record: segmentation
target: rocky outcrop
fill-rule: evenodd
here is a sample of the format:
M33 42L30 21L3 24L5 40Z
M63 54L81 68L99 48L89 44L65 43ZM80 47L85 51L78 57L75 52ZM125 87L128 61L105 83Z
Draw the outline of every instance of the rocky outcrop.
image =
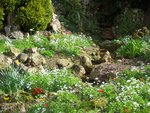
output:
M20 53L22 52L18 49L13 47L10 47L10 51L6 53L5 54L7 55L1 54L0 57L0 69L2 69L11 65L12 64L13 64L23 70L26 71L33 73L38 72L44 72L44 68L43 67L46 63L46 61L44 57L40 54L38 53L37 48L32 48L24 50L24 52Z

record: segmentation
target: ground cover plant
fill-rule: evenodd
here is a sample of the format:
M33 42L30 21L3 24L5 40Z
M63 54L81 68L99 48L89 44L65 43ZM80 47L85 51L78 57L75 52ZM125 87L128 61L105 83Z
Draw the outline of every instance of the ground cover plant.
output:
M27 113L60 113L58 112L67 113L100 113L98 112L107 113L149 113L150 105L150 97L149 99L150 91L150 65L142 65L133 69L126 70L122 73L116 73L116 76L105 83L104 82L97 84L85 82L82 82L82 80L74 75L70 69L62 69L48 70L43 73L29 73L25 72L14 66L5 69L0 71L0 112L7 112L10 110L8 106L12 106L12 102L15 107L16 107L13 112L19 112L20 105L24 105ZM80 49L91 46L93 43L91 39L84 36L85 35L69 34L52 34L48 37L41 34L37 34L21 40L14 40L7 42L7 45L16 47L23 51L24 49L28 48L37 47L42 54L46 56L51 56L55 54L55 52L61 52L65 55L77 55L80 53ZM122 46L127 46L130 41L134 39L125 38L120 41L126 44ZM140 43L140 44L144 42L148 43L148 39L147 37L143 39L137 39ZM140 46L137 46L135 42L135 44L138 52ZM2 44L6 45L5 44L6 42L2 40ZM6 52L5 47L2 51ZM131 51L134 50L134 46L133 49L131 47ZM134 54L132 54L132 57L135 57ZM132 52L127 54L130 55ZM139 55L144 54L140 53ZM143 40L143 42L140 41Z
M53 34L47 37L47 38L42 34L38 34L40 35L35 35L28 38L26 38L22 40L14 40L12 43L15 47L20 49L23 50L28 48L37 47L39 51L42 55L51 57L52 56L57 52L63 53L65 55L79 55L81 48L83 48L91 46L93 43L91 38L84 36L86 35L80 34Z
M131 58L138 57L142 57L146 59L150 59L149 54L150 56L150 44L149 46L150 41L149 36L147 36L139 38L134 39L134 38L130 36L128 36L124 37L124 38L120 40L123 44L119 49L118 48L117 55L120 57Z
M50 71L45 74L27 74L21 78L22 82L17 82L16 80L21 80L17 76L13 80L8 78L13 76L15 71L9 71L5 72L5 77L0 80L3 83L7 83L9 87L2 87L5 85L1 84L1 98L6 102L16 101L19 100L24 102L30 101L30 107L28 107L27 112L39 113L44 112L44 113L53 112L53 113L62 112L64 113L69 112L74 113L78 112L99 113L97 112L112 113L117 112L126 113L130 112L135 113L135 112L142 113L149 113L150 105L149 101L150 89L150 79L149 66L146 66L144 70L140 72L137 69L137 73L132 71L128 70L121 74L116 75L116 77L111 79L108 83L103 83L99 85L95 86L88 83L84 83L78 78L73 75L70 70L63 69L61 70L54 70ZM3 94L9 94L10 98L6 100L6 96ZM15 93L11 93L13 88L18 94ZM14 85L14 81L19 84ZM20 95L24 93L26 95ZM16 94L15 97L12 96ZM15 86L17 85L20 87ZM4 74L1 75L4 76Z

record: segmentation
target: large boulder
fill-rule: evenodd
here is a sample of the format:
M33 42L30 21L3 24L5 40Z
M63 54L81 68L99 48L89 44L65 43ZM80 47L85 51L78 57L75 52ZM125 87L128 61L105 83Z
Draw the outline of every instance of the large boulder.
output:
M30 57L32 66L36 66L46 64L46 61L44 57L38 53L33 53L33 55L32 53Z
M90 74L89 76L88 74L88 76L90 80L97 80L95 79L102 81L107 81L111 78L114 78L115 77L117 73L119 73L128 68L127 66L119 64L111 63L101 63L103 64L96 65L94 66Z
M2 54L0 54L0 69L3 69L10 66L12 63L12 59L11 59L8 57Z
M71 68L73 64L71 61L72 60L66 59L59 59L56 61L56 65L57 64L59 68L65 68L63 67L67 68Z
M23 39L24 38L24 34L20 31L14 31L11 33L11 37L9 38L19 39Z
M80 61L82 66L85 68L86 72L91 72L93 65L91 60L90 57L86 56L82 56L80 60L82 61Z
M86 72L83 66L81 65L75 65L77 64L73 65L72 69L74 74L78 77L81 78L83 78L85 73L86 73Z
M12 58L16 58L21 52L20 50L14 47L10 47L10 49L9 53Z
M28 54L22 53L18 56L18 58L20 62L25 63L29 57Z
M30 67L27 69L27 72L32 73L45 73L45 70L42 65L38 65L40 66Z

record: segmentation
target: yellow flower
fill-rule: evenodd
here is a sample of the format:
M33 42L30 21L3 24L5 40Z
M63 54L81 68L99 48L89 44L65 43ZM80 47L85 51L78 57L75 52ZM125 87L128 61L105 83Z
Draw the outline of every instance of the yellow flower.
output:
M45 101L45 98L38 98L37 101Z
M14 62L18 65L19 65L21 64L22 63L17 60Z
M50 37L51 39L55 38L52 34Z
M9 96L5 96L2 98L6 101L10 100L10 97Z

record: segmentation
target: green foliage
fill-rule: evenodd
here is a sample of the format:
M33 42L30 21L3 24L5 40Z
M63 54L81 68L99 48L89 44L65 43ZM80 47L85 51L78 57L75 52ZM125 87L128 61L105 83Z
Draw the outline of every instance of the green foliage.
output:
M38 47L41 54L44 54L42 55L50 57L52 56L56 53L54 52L58 52L62 53L67 56L77 55L81 54L80 53L81 48L83 48L91 46L93 43L91 38L84 36L86 35L80 34L82 35L72 34L71 35L63 34L65 35L61 34L52 34L49 39L46 38L42 35L35 36L31 37L28 39L20 40L19 42L17 39L14 43L15 46L19 48L30 48L31 46Z
M115 81L114 79L111 83L108 83L104 84L100 87L104 89L106 93L102 94L107 98L109 98L109 103L104 111L105 112L109 113L118 112L125 113L123 112L128 111L134 113L138 112L139 113L145 111L147 113L148 113L148 109L146 108L150 108L149 103L148 105L149 95L149 82L148 84L149 79L148 77L143 81L140 80L133 77L127 77L127 75L125 74L120 74L116 77ZM135 72L134 74L136 74Z
M0 1L1 7L5 8L4 9L4 12L6 17L10 14L17 14L17 17L14 18L17 19L18 24L22 27L22 30L29 31L31 29L38 30L42 30L46 29L48 23L51 21L52 17L53 9L52 5L51 0L19 0L2 0ZM1 15L2 13L0 8L0 10L0 28L1 26ZM5 20L3 21L7 23L8 20Z
M60 38L59 39L55 38L57 39L52 39L53 44L52 42L51 44L55 46L58 51L64 53L66 55L71 55L69 56L74 55L79 55L80 53L81 48L89 47L93 42L92 41L89 37L85 37L87 36L81 34L81 35L74 34L70 35L64 35L63 37L63 35L55 34L54 37L58 37L59 35Z
M78 110L81 103L81 100L77 97L78 96L74 94L67 91L65 92L59 93L56 99L52 102L51 102L49 107L51 108L50 111L56 113L54 112L63 111L64 113L71 112L69 113L74 113L78 111L76 110Z
M5 40L0 40L0 53L6 52L8 49L7 45L5 44Z
M3 27L3 22L4 18L3 15L4 17L4 12L2 7L0 7L0 31Z
M25 38L21 40L14 40L12 41L12 45L17 48L18 48L23 51L25 49L36 47L38 48L39 52L43 55L48 57L52 57L56 52L59 52L67 56L77 55L81 54L80 53L81 48L85 48L91 46L93 43L92 39L81 34L81 35L74 34L70 35L64 34L52 34L48 39L41 34L42 35L35 35L28 37L30 38ZM0 43L3 45L0 49L0 53L2 50L2 52L6 50L3 48L1 48L5 45L6 47L4 39L1 43L1 40Z
M6 68L6 69L1 71L0 74L0 88L3 92L11 94L17 92L19 90L23 89L24 83L24 78L23 74L18 73L20 72L20 70L13 67L8 67L10 68Z
M63 22L64 26L72 31L77 32L84 32L84 33L96 36L99 35L100 28L99 23L99 18L101 14L101 12L97 10L101 1L95 1L97 0L92 1L91 0L89 4L84 3L84 1L80 0L52 0L54 4L56 11L59 16L60 21Z
M14 40L12 43L15 47L23 51L25 49L36 47L34 46L34 42L33 38L25 38L21 40Z
M117 51L117 55L120 57L132 58L135 57L144 57L146 59L150 59L150 50L149 39L148 41L146 37L144 37L141 39L131 39L130 37L126 37L122 39L121 38L121 42L125 44L121 46Z
M99 95L100 94L97 89L96 87L90 88L92 87L84 87L84 89L82 89L81 94L81 98L85 100L96 99Z
M149 77L149 66L146 66L145 70L139 72L140 77L136 77L137 73L129 71L126 73L117 75L115 79L112 80L108 83L104 83L97 87L91 85L86 83L82 83L79 79L72 75L72 73L68 70L63 69L61 70L55 70L48 72L45 74L24 74L25 76L19 74L18 70L13 69L4 71L6 72L1 72L0 87L0 91L7 93L14 92L24 88L25 84L28 92L20 91L25 93L30 99L24 99L27 101L31 99L34 100L30 94L33 88L38 87L42 88L45 92L40 96L35 99L45 98L45 100L34 104L27 108L27 113L47 113L51 112L56 113L60 112L65 113L84 113L82 112L91 113L97 113L101 112L106 113L115 113L113 112L123 113L127 111L134 113L148 113L150 107L149 102L150 97L149 96L150 85L149 82L150 78ZM147 75L144 80L141 79L143 72ZM19 91L17 99L23 100L22 95L21 97ZM55 96L51 98L51 92L55 92ZM48 98L45 97L48 96Z
M29 84L31 89L35 87L41 87L46 90L48 90L52 92L56 92L60 90L67 90L70 86L70 88L76 84L78 83L79 85L81 81L76 77L74 77L70 71L66 70L54 70L50 72L46 75L36 74L30 75L26 77L26 84Z
M134 78L144 80L148 77L150 77L150 74L148 70L146 68L144 72L143 71L135 70L132 71L128 70L124 71L124 73L128 79L129 78L134 77Z
M21 25L22 29L26 31L29 31L31 29L36 30L34 31L39 30L43 30L47 28L47 24L51 21L52 17L53 10L52 5L50 0L32 0L30 1L29 1L27 5L20 7L17 14L18 16L17 20L18 20L19 25Z
M133 10L129 10L127 9L122 15L118 16L115 23L117 27L116 29L116 33L120 35L127 35L133 33L137 28L141 27L142 24L143 12L139 10L135 9L135 11Z
M62 1L58 0L53 0L54 4L56 1L56 11L58 7L58 11L60 14L59 13L60 17L60 20L63 21L66 27L74 31L77 31L78 27L80 30L79 26L79 22L82 17L82 9L81 0L60 0Z
M135 57L140 56L142 51L141 51L143 46L142 41L139 39L135 40L129 40L128 43L120 48L119 47L118 53L119 55L130 58L131 57Z
M0 3L4 9L7 13L8 15L8 13L12 13L16 10L16 6L19 5L20 1L21 0L1 0Z

